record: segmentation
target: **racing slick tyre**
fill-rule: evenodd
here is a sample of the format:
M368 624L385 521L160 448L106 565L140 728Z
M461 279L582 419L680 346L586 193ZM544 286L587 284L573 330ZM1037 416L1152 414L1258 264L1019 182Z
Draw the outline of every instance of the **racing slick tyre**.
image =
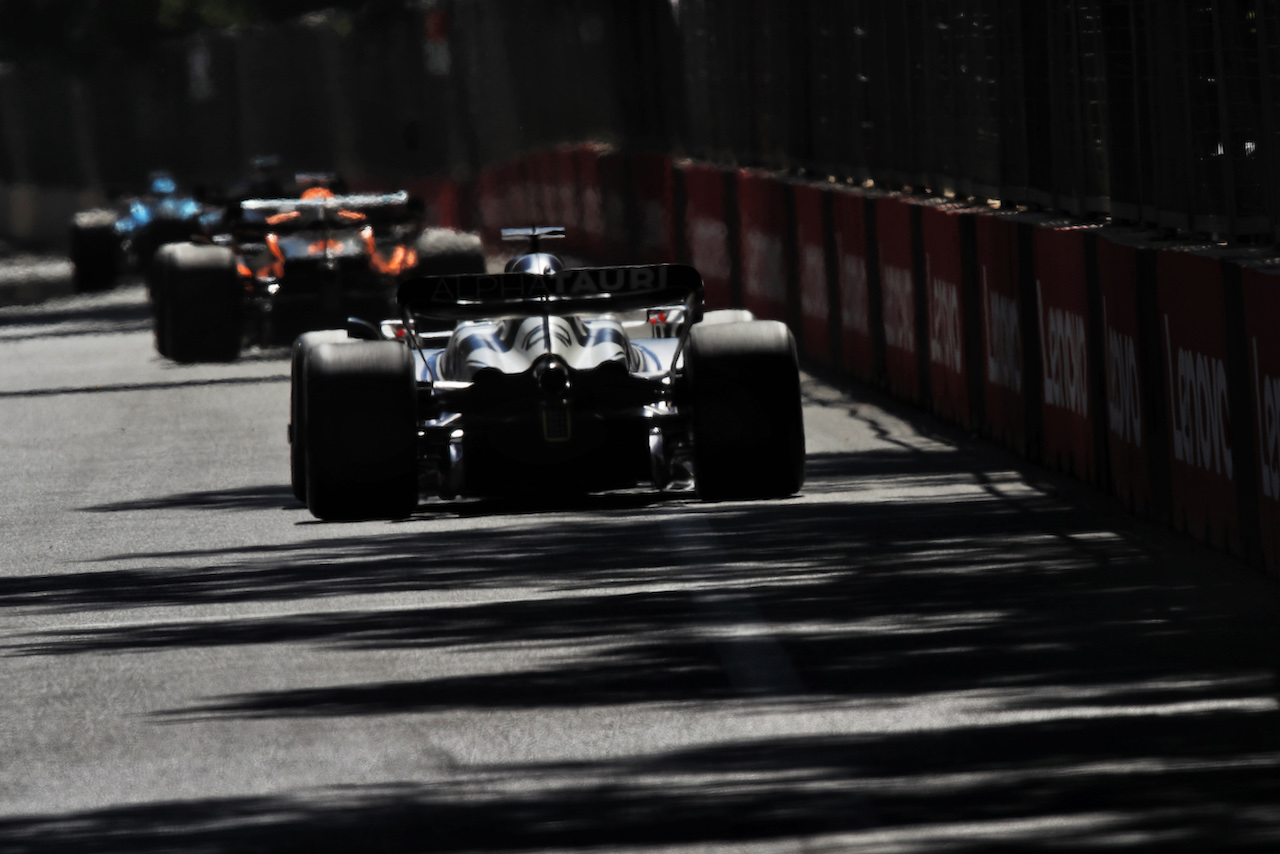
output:
M738 322L747 322L756 320L754 313L746 309L719 309L706 312L700 323L709 325Z
M701 500L729 500L784 497L796 493L803 486L805 449L796 348L791 331L782 323L771 320L704 325L700 323L692 327L685 359L691 417L695 490Z
M354 341L350 343L322 343L308 350L304 365L306 427L302 437L305 453L307 507L315 517L326 520L346 520L409 517L418 503L416 389L412 352L403 344L390 341Z
M90 210L74 214L69 234L70 258L73 265L73 286L77 293L106 290L114 285L118 272L119 241L114 229L116 215L111 210Z
M290 423L288 429L288 438L290 445L291 483L294 495L302 503L306 504L306 451L305 447L306 423L306 397L305 378L307 370L307 359L309 352L322 343L341 343L351 340L345 330L322 330L304 333L296 339L292 349L291 372Z
M142 270L149 269L155 256L164 246L176 243L184 243L191 240L192 236L202 232L198 219L176 219L158 218L150 222L148 227L135 237L133 248L138 268Z
M431 227L424 230L416 240L415 247L418 258L417 275L424 276L453 275L486 272L486 261L481 240L478 235L442 227Z
M164 354L178 362L232 362L239 356L242 336L240 284L233 251L226 247L187 243L168 245L161 257L166 258L160 305L163 315L162 327L165 337Z
M168 358L167 312L164 303L167 284L172 273L174 263L172 250L177 247L170 245L161 248L156 254L146 272L145 278L153 321L156 351L161 355Z

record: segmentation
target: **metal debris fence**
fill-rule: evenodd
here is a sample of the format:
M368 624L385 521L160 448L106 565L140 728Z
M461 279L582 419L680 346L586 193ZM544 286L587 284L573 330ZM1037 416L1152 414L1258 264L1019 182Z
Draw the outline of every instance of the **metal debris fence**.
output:
M275 152L289 168L342 170L356 182L391 185L419 175L466 181L489 165L531 150L589 140L706 161L1029 206L1221 238L1267 242L1278 236L1280 191L1280 0L644 0L438 0L407 4L401 19L348 31L326 19L254 31L213 33L157 47L150 56L113 59L88 73L49 65L0 68L0 188L129 189L151 168L168 167L190 182L230 180L256 155Z

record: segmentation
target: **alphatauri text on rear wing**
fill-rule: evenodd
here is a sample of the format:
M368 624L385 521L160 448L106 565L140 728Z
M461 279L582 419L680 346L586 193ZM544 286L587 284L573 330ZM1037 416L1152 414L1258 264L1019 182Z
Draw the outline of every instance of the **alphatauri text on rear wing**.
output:
M564 315L582 313L621 312L670 305L683 305L700 312L703 286L699 272L687 265L641 265L571 269L548 275L513 273L430 277L411 280L399 286L398 300L402 309L412 314L448 319L474 319L514 316Z

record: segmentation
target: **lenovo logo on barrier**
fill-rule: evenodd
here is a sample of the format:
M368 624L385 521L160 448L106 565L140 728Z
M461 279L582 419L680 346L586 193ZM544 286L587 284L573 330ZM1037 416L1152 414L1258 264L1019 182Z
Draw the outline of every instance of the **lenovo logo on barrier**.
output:
M603 214L603 229L606 236L611 229L616 228L626 221L626 207L623 199L617 193L610 193L603 196L602 210Z
M887 346L914 353L915 349L914 306L911 271L893 266L886 266L883 271L883 321Z
M962 373L961 325L958 288L955 284L933 276L930 281L930 311L931 315L930 358L932 363L940 365L957 373Z
M718 281L728 280L730 276L730 264L728 254L728 227L721 221L699 217L690 221L689 228L690 251L695 267L702 271L705 277Z
M1230 480L1234 476L1230 432L1231 423L1226 373L1223 361L1194 351L1178 348L1175 362L1169 327L1169 317L1166 313L1164 318L1167 362L1169 372L1174 454L1176 460L1212 473L1224 474Z
M841 301L843 326L866 336L870 336L868 279L865 257L847 254L842 256L840 272L842 297Z
M758 232L749 232L744 241L744 262L745 284L747 292L754 296L768 298L776 295L776 289L784 279L783 247L780 239Z
M591 187L582 190L582 224L584 232L592 238L603 236L606 232L603 213L603 209L601 193L597 188ZM485 222L492 222L497 220L489 219Z
M1019 393L1022 389L1022 346L1019 319L1019 305L1017 300L989 290L986 267L982 268L982 283L986 316L987 337L986 346L987 378L993 384Z
M480 214L483 222L488 223L497 222L502 219L507 204L505 199L495 194L484 193L479 201Z
M821 318L827 314L828 308L827 286L825 272L825 260L822 246L808 245L803 247L801 257L801 301L802 313L808 317Z
M1107 326L1107 309L1105 297L1103 303L1104 326L1106 333L1108 421L1110 431L1118 437L1138 447L1142 446L1141 410L1139 398L1140 383L1134 338Z
M662 205L656 201L649 201L642 206L642 239L644 247L650 249L664 249L666 244L666 224L668 220Z
M1054 307L1049 307L1047 319L1041 294L1041 284L1037 279L1037 298L1039 307L1044 384L1044 400L1046 404L1068 410L1082 417L1088 417L1088 377L1086 324L1083 316Z
M1257 339L1253 338L1252 342L1255 377L1255 407L1258 419L1258 431L1261 454L1260 466L1262 491L1265 497L1274 500L1280 500L1280 378L1264 375L1259 362Z
M558 208L561 213L561 219L565 224L568 231L572 233L580 227L581 216L578 208L576 196L576 187L566 184L551 187L551 191L558 200Z

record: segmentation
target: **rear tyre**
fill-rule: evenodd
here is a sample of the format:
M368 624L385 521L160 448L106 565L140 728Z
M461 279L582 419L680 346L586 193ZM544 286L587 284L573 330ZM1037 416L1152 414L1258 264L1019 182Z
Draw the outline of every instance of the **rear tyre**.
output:
M234 255L229 247L189 244L168 244L156 257L165 259L166 277L160 289L163 293L160 304L163 315L162 327L165 337L163 353L178 362L233 362L240 354L242 333L240 284Z
M454 275L486 272L486 262L481 240L478 235L441 227L432 227L424 230L416 240L415 247L418 258L416 273L421 276Z
M803 485L805 448L795 341L787 326L777 321L752 321L693 326L685 355L693 444L694 479L697 495L704 500L730 500L784 497L796 493Z
M290 411L291 418L288 430L288 437L290 445L291 483L294 495L302 503L306 503L306 385L307 360L310 350L323 343L339 343L351 340L345 330L322 330L305 333L297 338L293 346L291 365L291 388Z
M322 343L307 351L304 374L306 426L302 439L305 450L305 485L308 510L317 518L328 520L402 518L411 515L418 503L416 391L412 354L408 348L397 342L356 341L348 343Z
M81 293L110 289L115 283L119 270L119 241L114 229L115 213L109 210L93 210L75 213L69 231L70 257L73 264L73 284L75 291Z
M173 274L173 269L176 262L172 259L174 246L170 245L161 248L153 258L152 262L145 271L145 277L153 321L156 351L161 355L168 357L168 321L167 309L164 302L167 292L168 283Z
M710 325L738 322L747 322L756 320L754 313L746 309L719 309L706 312L700 323Z
M158 252L166 245L190 242L193 236L202 232L198 219L187 219L181 220L158 218L151 222L137 234L134 240L133 247L138 269L145 270L149 269Z

